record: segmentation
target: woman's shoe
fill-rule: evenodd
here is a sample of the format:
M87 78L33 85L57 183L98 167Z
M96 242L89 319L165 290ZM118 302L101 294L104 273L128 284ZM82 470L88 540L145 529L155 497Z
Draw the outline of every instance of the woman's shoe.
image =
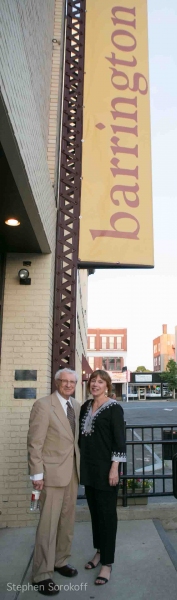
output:
M99 586L104 585L110 580L110 576L109 579L105 577L99 576L98 576L95 581L95 585ZM110 567L110 574L111 576L112 566L112 565L103 565L106 566Z
M88 561L85 566L86 571L87 570L90 570L96 568L100 562L100 558L99 558L98 562L95 564L94 565L93 561ZM95 557L97 553L100 557L100 552L98 550L95 555Z

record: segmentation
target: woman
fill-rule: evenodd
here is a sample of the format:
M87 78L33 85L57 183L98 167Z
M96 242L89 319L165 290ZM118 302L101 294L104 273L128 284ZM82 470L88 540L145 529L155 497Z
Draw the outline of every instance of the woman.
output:
M91 515L93 538L93 546L97 550L92 560L85 565L86 570L94 568L101 562L102 566L99 576L95 580L95 585L103 585L109 581L110 575L114 561L114 557L117 526L117 510L116 512L118 487L120 468L120 463L126 461L123 410L116 400L110 398L111 392L111 379L107 372L102 370L96 370L91 374L88 384L88 388L93 398L86 401L81 407L80 420L81 477L81 484L85 486L86 496Z

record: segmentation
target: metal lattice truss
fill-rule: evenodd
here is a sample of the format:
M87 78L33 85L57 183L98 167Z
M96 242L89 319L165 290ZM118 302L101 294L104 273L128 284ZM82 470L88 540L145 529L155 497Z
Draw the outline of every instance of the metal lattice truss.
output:
M82 129L83 111L83 93L84 59L85 13L85 0L69 0L67 6L66 46L65 51L65 70L63 100L63 113L60 170L59 205L57 224L56 255L54 308L53 353L52 373L53 377L57 369L67 366L71 368L75 368L76 320L77 265L78 259L79 227L81 181Z

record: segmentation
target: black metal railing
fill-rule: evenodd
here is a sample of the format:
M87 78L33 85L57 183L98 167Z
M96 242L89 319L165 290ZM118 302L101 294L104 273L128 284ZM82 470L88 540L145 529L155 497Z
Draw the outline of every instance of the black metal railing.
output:
M126 434L127 456L127 463L123 463L123 469L120 480L119 495L122 499L122 505L127 507L127 502L129 498L146 497L173 496L173 483L172 460L173 455L177 452L177 425L172 424L168 425L167 424L145 425L136 424L132 426L125 424Z
M174 492L172 459L177 452L177 425L171 424L139 425L125 425L127 453L127 462L122 464L118 497L122 499L122 506L126 507L130 498L141 498L165 496L172 496ZM79 494L77 499L82 499L86 497Z

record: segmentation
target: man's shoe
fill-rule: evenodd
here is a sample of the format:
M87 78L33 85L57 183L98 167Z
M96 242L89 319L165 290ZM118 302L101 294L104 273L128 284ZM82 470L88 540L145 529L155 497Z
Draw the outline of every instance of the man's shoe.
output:
M62 575L66 577L73 577L77 575L78 573L78 572L75 568L68 564L69 565L65 565L62 567L54 567L54 571L56 571Z
M36 587L37 587L39 593L40 593L47 596L53 596L59 593L60 590L58 585L54 583L52 579L48 578L50 579L43 580L39 582L32 582L32 585Z

